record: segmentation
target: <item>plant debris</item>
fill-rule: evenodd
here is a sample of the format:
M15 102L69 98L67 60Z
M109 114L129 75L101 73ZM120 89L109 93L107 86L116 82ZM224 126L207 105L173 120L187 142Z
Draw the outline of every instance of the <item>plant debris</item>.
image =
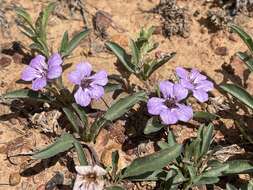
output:
M190 31L189 15L187 15L186 10L187 9L182 8L177 5L176 0L161 0L158 6L153 9L152 12L158 14L162 16L164 20L163 23L163 32L164 36L169 37L173 36L174 35L179 35L186 38L189 37Z

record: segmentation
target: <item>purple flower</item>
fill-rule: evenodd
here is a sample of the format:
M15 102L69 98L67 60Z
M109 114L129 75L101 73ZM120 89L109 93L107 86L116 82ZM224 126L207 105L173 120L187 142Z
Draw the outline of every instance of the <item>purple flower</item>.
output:
M147 104L148 110L148 112L152 115L160 115L160 117L163 123L168 125L169 124L174 124L180 120L186 122L190 120L193 116L193 112L191 107L180 103L179 102L187 97L188 93L188 90L183 87L179 84L174 84L168 81L161 81L159 85L160 90L163 96L163 98L153 97L149 99Z
M84 107L88 106L90 103L92 98L93 99L97 100L100 99L104 94L104 87L107 83L108 82L107 73L104 71L100 71L95 74L91 75L92 69L91 65L87 62L82 62L82 63L76 65L76 70L71 72L69 75L69 80L73 83L79 86L78 87L78 88L74 95L76 103Z
M57 78L61 76L62 70L61 64L63 62L61 57L60 54L56 53L49 58L47 63L46 64L46 59L45 57L41 55L37 55L36 57L32 59L29 65L23 70L21 78L25 81L32 81L32 89L36 91L41 89L45 87L47 84L48 80Z
M208 93L206 93L214 88L214 87L212 82L206 79L208 78L200 73L198 70L194 69L191 70L191 72L189 72L183 68L181 67L177 67L176 70L176 72L178 76L180 79L180 84L184 87L192 91L195 98L201 102L204 102L208 100Z

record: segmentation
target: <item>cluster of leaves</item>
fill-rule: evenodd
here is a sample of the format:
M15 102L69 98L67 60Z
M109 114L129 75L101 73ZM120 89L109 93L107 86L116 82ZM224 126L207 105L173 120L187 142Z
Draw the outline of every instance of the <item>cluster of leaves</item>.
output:
M201 185L214 184L220 181L219 177L236 174L253 172L253 165L247 160L234 160L222 162L214 158L214 155L218 149L214 147L211 148L213 133L213 125L209 124L208 126L201 126L198 131L198 135L196 139L190 141L183 146L176 143L175 138L172 132L168 131L168 135L167 142L160 141L156 144L162 149L150 155L135 159L128 167L127 167L118 172L117 174L111 176L116 176L116 182L126 179L133 181L157 181L160 189L168 190L166 189L188 189L195 186ZM117 159L113 159L112 174L115 173L117 163Z
M137 40L130 39L130 45L131 54L128 54L126 50L124 49L118 44L114 42L106 42L106 46L116 55L120 62L125 68L127 71L135 75L142 80L147 80L151 75L151 74L159 68L170 60L175 54L175 52L168 54L161 55L159 58L151 58L148 54L154 50L158 47L158 44L151 41L151 38L154 31L154 27L150 27L150 28L146 30L142 29L139 34Z
M235 25L232 25L231 28L234 32L236 32L248 47L250 51L250 55L249 55L246 53L242 52L238 52L237 55L245 64L250 71L251 72L253 72L253 41L251 37L245 31L239 27ZM239 86L235 84L225 84L221 86L221 88L230 94L243 103L251 109L253 110L253 96L250 95L246 90Z

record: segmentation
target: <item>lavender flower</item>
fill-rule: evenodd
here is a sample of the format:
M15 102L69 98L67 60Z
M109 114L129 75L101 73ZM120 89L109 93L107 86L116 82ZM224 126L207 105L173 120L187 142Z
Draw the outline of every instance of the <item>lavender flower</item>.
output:
M181 67L177 67L176 70L176 72L178 76L180 79L180 84L184 87L192 91L195 98L201 102L204 102L208 100L208 93L206 93L214 88L214 87L212 82L206 79L208 78L200 73L198 70L194 69L191 70L191 72L189 72L183 68Z
M41 55L37 55L36 57L32 59L29 65L23 70L21 78L25 81L32 81L32 89L36 91L41 89L45 87L47 84L48 80L57 78L61 76L62 70L61 64L63 62L61 57L60 54L56 53L49 58L47 63L45 62L46 58L45 57Z
M78 87L78 88L74 95L76 103L84 107L88 106L90 103L92 98L93 99L97 100L100 99L104 94L104 87L107 83L108 82L107 73L104 71L97 72L96 74L91 75L92 69L91 65L87 62L82 62L76 66L76 70L71 72L69 75L69 80L73 83L79 86Z
M160 117L163 123L167 125L170 124L174 124L180 120L181 121L187 122L188 121L193 117L193 113L192 108L181 103L178 103L182 100L187 97L188 93L188 90L183 87L179 84L174 84L168 81L161 81L159 85L160 90L163 96L163 98L153 97L149 99L147 104L148 110L148 112L152 115L160 115Z
M106 170L105 170L99 166L95 165L96 166L76 166L75 168L77 172L77 175L73 189L74 190L103 190L104 188L104 182L102 178L102 176L103 176L107 173Z

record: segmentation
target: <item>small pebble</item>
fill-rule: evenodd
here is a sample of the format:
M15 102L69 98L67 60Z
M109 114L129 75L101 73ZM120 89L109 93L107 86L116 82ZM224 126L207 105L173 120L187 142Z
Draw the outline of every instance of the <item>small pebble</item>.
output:
M1 56L0 59L0 68L4 68L10 65L12 61L13 60L9 57L5 56Z
M228 49L225 47L217 47L214 52L215 52L216 55L224 56L228 55Z
M9 185L11 186L15 186L19 184L21 180L21 177L19 173L12 173L11 175L10 173L9 180Z

